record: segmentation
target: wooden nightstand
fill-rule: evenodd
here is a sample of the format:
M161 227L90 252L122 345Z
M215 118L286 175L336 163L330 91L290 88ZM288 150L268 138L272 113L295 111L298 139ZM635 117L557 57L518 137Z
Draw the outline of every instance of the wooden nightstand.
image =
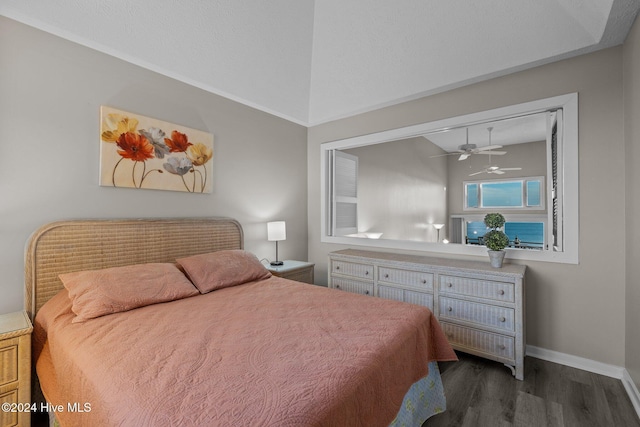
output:
M297 281L312 284L314 283L314 268L315 264L307 262L291 260L285 260L283 266L273 266L267 263L266 268L275 276Z
M26 313L26 311L0 315L0 404L8 403L11 410L7 412L4 404L0 410L0 427L17 426L26 427L30 426L31 412L28 407L31 400L31 341L32 325Z

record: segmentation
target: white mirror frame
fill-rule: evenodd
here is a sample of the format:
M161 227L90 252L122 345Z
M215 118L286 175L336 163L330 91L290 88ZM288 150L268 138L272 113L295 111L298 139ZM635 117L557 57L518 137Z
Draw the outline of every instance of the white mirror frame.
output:
M506 249L506 257L511 259L579 264L579 233L578 116L578 93L564 95L450 118L386 131L329 142L321 144L321 193L321 242L337 244L364 246L379 248L409 250L487 257L486 247L460 244L451 244L417 241L406 241L336 236L328 235L327 212L328 204L328 153L332 150L353 148L417 136L450 128L473 125L531 113L542 112L558 108L563 108L563 142L562 146L563 172L563 235L564 243L562 252L547 250L540 251L516 249Z

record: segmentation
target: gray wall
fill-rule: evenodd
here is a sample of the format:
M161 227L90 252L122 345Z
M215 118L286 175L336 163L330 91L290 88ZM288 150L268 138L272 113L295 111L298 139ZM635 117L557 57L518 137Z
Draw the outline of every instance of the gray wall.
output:
M640 19L636 18L636 21L624 45L623 53L624 61L624 90L626 161L626 194L627 198L626 213L626 360L626 367L637 387L640 388L640 334L638 330L640 325L640 172L640 95Z
M306 128L189 86L0 16L0 192L2 199L0 206L0 266L3 278L0 284L0 314L23 308L23 257L25 244L30 234L41 225L59 219L84 218L229 216L239 220L245 230L245 247L260 257L275 257L274 243L266 241L266 221L274 219L287 220L287 240L279 244L280 258L305 260L307 256ZM99 149L99 105L106 105L213 133L214 137L213 194L203 195L161 191L98 187Z
M625 266L624 191L614 191L625 188L625 140L623 130L622 47L617 47L543 66L435 95L309 128L308 137L309 233L309 257L316 262L317 283L326 283L327 253L345 246L320 243L320 143L451 117L574 92L579 92L579 141L580 265L537 262L527 262L526 314L527 344L619 366L625 365ZM611 226L602 230L603 217Z
M447 223L447 204L445 187L447 186L447 157L430 158L445 152L422 136L356 148L343 151L357 156L359 160L358 183L358 219L360 232L384 232L382 238L400 240L430 241L435 242L437 238L436 230L427 224L440 223ZM439 235L443 238L447 230L443 229Z

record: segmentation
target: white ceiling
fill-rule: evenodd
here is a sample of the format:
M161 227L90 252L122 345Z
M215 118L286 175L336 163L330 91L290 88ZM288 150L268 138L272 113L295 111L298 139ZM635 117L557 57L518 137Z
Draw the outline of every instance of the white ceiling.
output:
M375 0L69 0L0 0L0 14L209 91L304 125L313 125L446 90L576 55L622 44L640 7L640 0L405 0L399 1Z
M468 126L462 126L457 128L438 131L424 135L424 137L447 152L458 150L460 145L467 144L474 144L478 147L483 147L491 145L500 145L506 148L510 145L541 141L545 141L547 137L547 112L541 112ZM491 127L491 134L488 132Z

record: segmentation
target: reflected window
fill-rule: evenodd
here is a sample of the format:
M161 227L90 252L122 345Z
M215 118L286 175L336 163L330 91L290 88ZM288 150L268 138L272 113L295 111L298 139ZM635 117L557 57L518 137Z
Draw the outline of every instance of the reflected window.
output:
M541 207L541 182L537 180L532 181L528 181L526 184L526 193L527 207Z
M504 227L504 231L509 239L509 247L514 248L540 250L544 248L545 226L544 221L507 221ZM472 245L484 245L483 237L489 230L486 226L483 221L466 221L466 243Z
M473 182L464 182L465 205L464 210L489 209L495 208L504 209L544 209L542 192L543 184L543 177L531 177L513 180L493 180Z

